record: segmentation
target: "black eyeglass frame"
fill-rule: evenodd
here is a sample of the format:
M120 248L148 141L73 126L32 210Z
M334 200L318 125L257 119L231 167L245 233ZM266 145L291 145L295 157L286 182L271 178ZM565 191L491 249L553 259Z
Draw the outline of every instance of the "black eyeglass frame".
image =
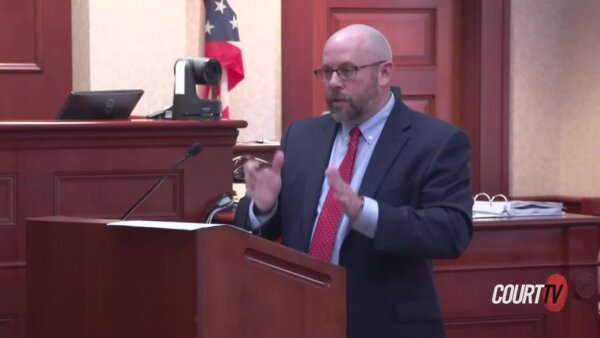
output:
M318 79L322 81L330 81L333 76L333 73L337 73L338 77L343 81L350 80L356 78L358 71L364 68L380 65L390 60L383 60L364 65L344 65L340 67L336 68L322 68L314 70L313 72ZM344 75L344 71L349 72L348 74ZM326 72L331 72L327 77Z

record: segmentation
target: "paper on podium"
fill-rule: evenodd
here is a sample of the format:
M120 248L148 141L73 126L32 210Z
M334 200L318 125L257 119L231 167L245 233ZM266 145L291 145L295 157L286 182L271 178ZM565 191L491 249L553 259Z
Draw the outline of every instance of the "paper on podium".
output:
M149 221L134 220L130 221L125 221L113 222L106 225L113 226L138 227L147 228L167 229L178 230L182 230L191 231L206 228L218 226L223 226L223 224L196 223L184 222L176 222L154 221Z

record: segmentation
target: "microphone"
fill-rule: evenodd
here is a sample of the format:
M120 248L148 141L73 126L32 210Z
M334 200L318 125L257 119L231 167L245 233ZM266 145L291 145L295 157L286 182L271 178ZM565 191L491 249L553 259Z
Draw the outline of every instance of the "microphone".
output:
M189 147L185 154L176 162L174 166L159 179L139 200L121 217L121 220L125 220L146 200L177 168L180 165L189 158L194 156L198 154L202 150L203 146L201 143L195 143Z

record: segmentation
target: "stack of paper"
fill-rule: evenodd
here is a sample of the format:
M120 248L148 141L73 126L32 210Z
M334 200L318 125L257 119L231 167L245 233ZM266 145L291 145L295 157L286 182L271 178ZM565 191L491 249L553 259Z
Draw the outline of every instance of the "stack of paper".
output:
M508 211L509 215L520 216L548 215L563 215L563 204L560 202L553 202L531 201L510 201L508 204Z
M473 207L473 218L498 217L523 216L540 216L563 215L563 204L559 202L527 201L509 201L503 196L497 195L505 199L499 202L495 196L488 200L475 200Z

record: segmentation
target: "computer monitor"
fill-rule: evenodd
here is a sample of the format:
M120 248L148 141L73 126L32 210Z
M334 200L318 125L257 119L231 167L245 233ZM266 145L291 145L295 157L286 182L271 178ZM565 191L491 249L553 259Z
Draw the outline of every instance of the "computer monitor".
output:
M55 119L59 120L82 120L105 119L127 119L143 94L143 90L137 89L135 90L121 90L99 91L76 91L71 92Z

